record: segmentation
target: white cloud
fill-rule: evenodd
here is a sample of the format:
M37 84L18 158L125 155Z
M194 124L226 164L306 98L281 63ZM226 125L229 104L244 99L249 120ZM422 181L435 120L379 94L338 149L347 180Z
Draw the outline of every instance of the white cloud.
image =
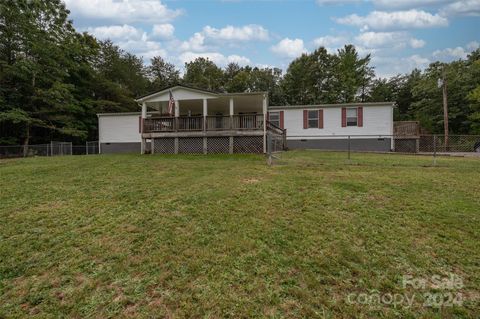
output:
M258 25L246 25L241 27L227 26L223 28L219 29L208 26L206 26L199 32L194 33L192 37L185 41L183 41L179 47L180 51L204 52L212 49L220 45L235 45L239 42L256 41L254 40L263 41L269 40L269 31Z
M408 44L413 48L420 48L425 45L425 41L410 37L410 35L406 32L370 32L372 31L359 34L355 39L358 44L366 47L367 48L391 48L396 49L405 48Z
M169 24L157 24L153 25L151 36L156 38L160 38L167 39L172 37L175 29L173 25Z
M427 12L419 10L410 10L406 11L396 11L392 12L374 11L365 16L361 16L354 14L341 18L336 19L337 23L359 27L363 30L367 30L371 29L376 30L399 29L424 28L433 27L442 27L448 25L448 20L445 18L437 14L433 15Z
M232 55L226 56L218 52L206 52L202 53L190 52L183 52L179 57L179 61L184 64L193 61L199 57L207 58L216 64L220 66L225 66L230 63L234 62L240 65L246 65L251 63L250 59L246 57L237 55Z
M426 43L425 41L420 39L412 38L409 42L410 46L415 49L424 47Z
M460 1L456 1L448 5L441 9L440 13L445 16L461 15L474 16L480 16L480 0L464 0Z
M180 50L183 51L195 51L199 52L207 50L207 48L205 45L205 37L202 33L198 32L196 32L189 40L185 41L184 40L180 46Z
M466 47L468 50L473 51L479 48L480 47L480 43L477 41L473 41L469 43L468 43Z
M125 25L103 26L92 28L88 28L87 31L92 34L96 37L103 40L107 39L124 41L129 40L136 39L136 40L140 39L145 36L145 33L141 30L129 25L123 24Z
M147 64L151 58L155 56L161 56L165 58L169 55L166 49L162 47L160 43L155 41L149 41L145 38L140 40L131 40L116 42L117 45L122 49L128 52L136 55L142 57Z
M398 0L394 1L390 0L372 0L375 6L384 8L388 8L392 9L393 8L397 9L402 8L415 8L431 6L439 5L447 3L453 0Z
M326 36L320 37L313 40L313 44L317 47L321 46L327 48L332 47L336 47L341 46L348 43L348 38L343 36L332 36L328 35Z
M372 64L375 65L375 70L378 77L386 78L394 76L399 73L402 74L407 73L411 71L416 68L419 69L423 69L428 66L431 62L428 58L417 55L413 55L405 57L377 56L373 55L372 58Z
M458 46L453 48L446 48L441 50L437 50L432 53L432 56L436 59L447 62L449 61L461 59L466 59L469 54L480 47L480 43L476 41L469 42L465 47Z
M275 53L281 56L285 57L294 58L299 56L303 53L307 52L306 48L304 47L304 43L302 39L293 39L285 38L275 45L271 47L271 50Z
M263 26L251 24L240 27L235 27L230 25L220 29L215 28L208 26L204 27L203 34L208 38L217 40L236 41L249 41L256 40L265 41L269 39L269 32Z
M72 15L91 19L110 20L122 23L142 22L159 23L159 22L170 21L182 14L182 10L171 10L159 0L121 0L117 1L113 0L64 0L68 8L72 13Z
M432 53L433 57L446 61L445 60L465 59L467 56L469 52L462 47L458 46L459 47L452 48L448 48L441 50L437 50Z

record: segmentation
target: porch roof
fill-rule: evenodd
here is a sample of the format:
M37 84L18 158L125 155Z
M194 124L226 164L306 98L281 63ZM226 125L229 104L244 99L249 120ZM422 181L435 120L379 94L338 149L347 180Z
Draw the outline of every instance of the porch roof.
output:
M208 99L213 99L221 97L232 96L253 96L264 95L268 92L248 92L226 93L219 93L211 91L187 86L181 85L176 86L170 87L139 97L135 101L139 103L148 102L164 102L169 100L170 98L169 92L171 91L174 96L174 99L179 101L183 100Z

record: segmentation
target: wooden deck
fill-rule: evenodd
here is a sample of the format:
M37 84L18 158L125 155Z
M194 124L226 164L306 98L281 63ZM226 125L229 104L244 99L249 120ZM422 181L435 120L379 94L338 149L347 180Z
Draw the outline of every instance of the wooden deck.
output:
M219 116L159 117L153 117L142 120L142 139L145 152L170 154L185 153L189 154L204 153L261 153L266 151L267 136L276 138L283 150L286 145L286 131L265 120L263 114L241 114L230 116Z
M250 132L259 131L263 132L264 126L264 118L263 114L249 114L247 115L219 116L211 116L167 117L155 117L144 119L142 127L142 133L146 134L159 133L175 133L216 132L248 131Z

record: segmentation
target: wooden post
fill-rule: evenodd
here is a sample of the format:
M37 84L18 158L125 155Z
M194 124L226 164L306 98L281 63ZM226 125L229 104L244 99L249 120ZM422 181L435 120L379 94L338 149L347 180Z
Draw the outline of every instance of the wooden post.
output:
M145 152L146 144L145 146L146 141L143 137L144 127L144 121L147 116L147 107L146 102L144 102L142 103L141 122L141 144L141 154L145 154Z
M208 101L207 99L203 99L203 131L206 131L207 122L208 108Z
M154 140L156 139L152 138L151 139L151 154L154 154L155 153Z
M233 98L230 98L229 107L230 123L230 129L233 129L233 123L234 107L234 103Z
M175 102L175 108L174 112L175 116L174 125L174 131L178 131L179 118L180 114L179 106L179 102L177 99Z
M176 137L174 139L174 153L177 154L178 154L179 150L179 139L180 138Z
M229 154L233 154L234 152L234 138L235 137L231 136L229 138Z
M203 153L206 154L208 153L208 144L207 137L203 137Z

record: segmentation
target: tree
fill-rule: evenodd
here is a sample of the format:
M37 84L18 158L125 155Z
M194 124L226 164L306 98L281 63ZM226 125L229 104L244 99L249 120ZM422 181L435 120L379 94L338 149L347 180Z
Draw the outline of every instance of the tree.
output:
M1 120L3 124L17 127L15 140L22 139L24 144L29 144L32 130L48 130L58 134L72 136L86 136L86 132L79 128L75 120L79 110L77 101L73 93L75 87L68 83L71 70L76 69L83 61L74 59L82 54L83 46L68 17L68 11L60 0L44 1L34 1L20 0L14 1L2 2L0 9L0 38L2 45L0 49L0 64L2 69L0 81L2 88ZM53 112L64 113L61 115L52 116Z
M148 68L148 74L150 78L152 90L158 90L167 87L176 85L180 83L180 72L173 64L166 62L162 57L158 56L151 59L151 64Z
M184 83L195 87L212 91L218 91L223 89L222 87L223 71L213 62L207 58L199 57L193 61L185 64L185 74L183 78Z
M369 65L371 58L370 54L367 54L364 58L360 58L357 51L353 45L345 45L345 47L338 50L338 58L336 66L336 72L338 100L340 102L353 102L356 100L365 101L368 93L368 89L370 82L374 76L374 69Z

